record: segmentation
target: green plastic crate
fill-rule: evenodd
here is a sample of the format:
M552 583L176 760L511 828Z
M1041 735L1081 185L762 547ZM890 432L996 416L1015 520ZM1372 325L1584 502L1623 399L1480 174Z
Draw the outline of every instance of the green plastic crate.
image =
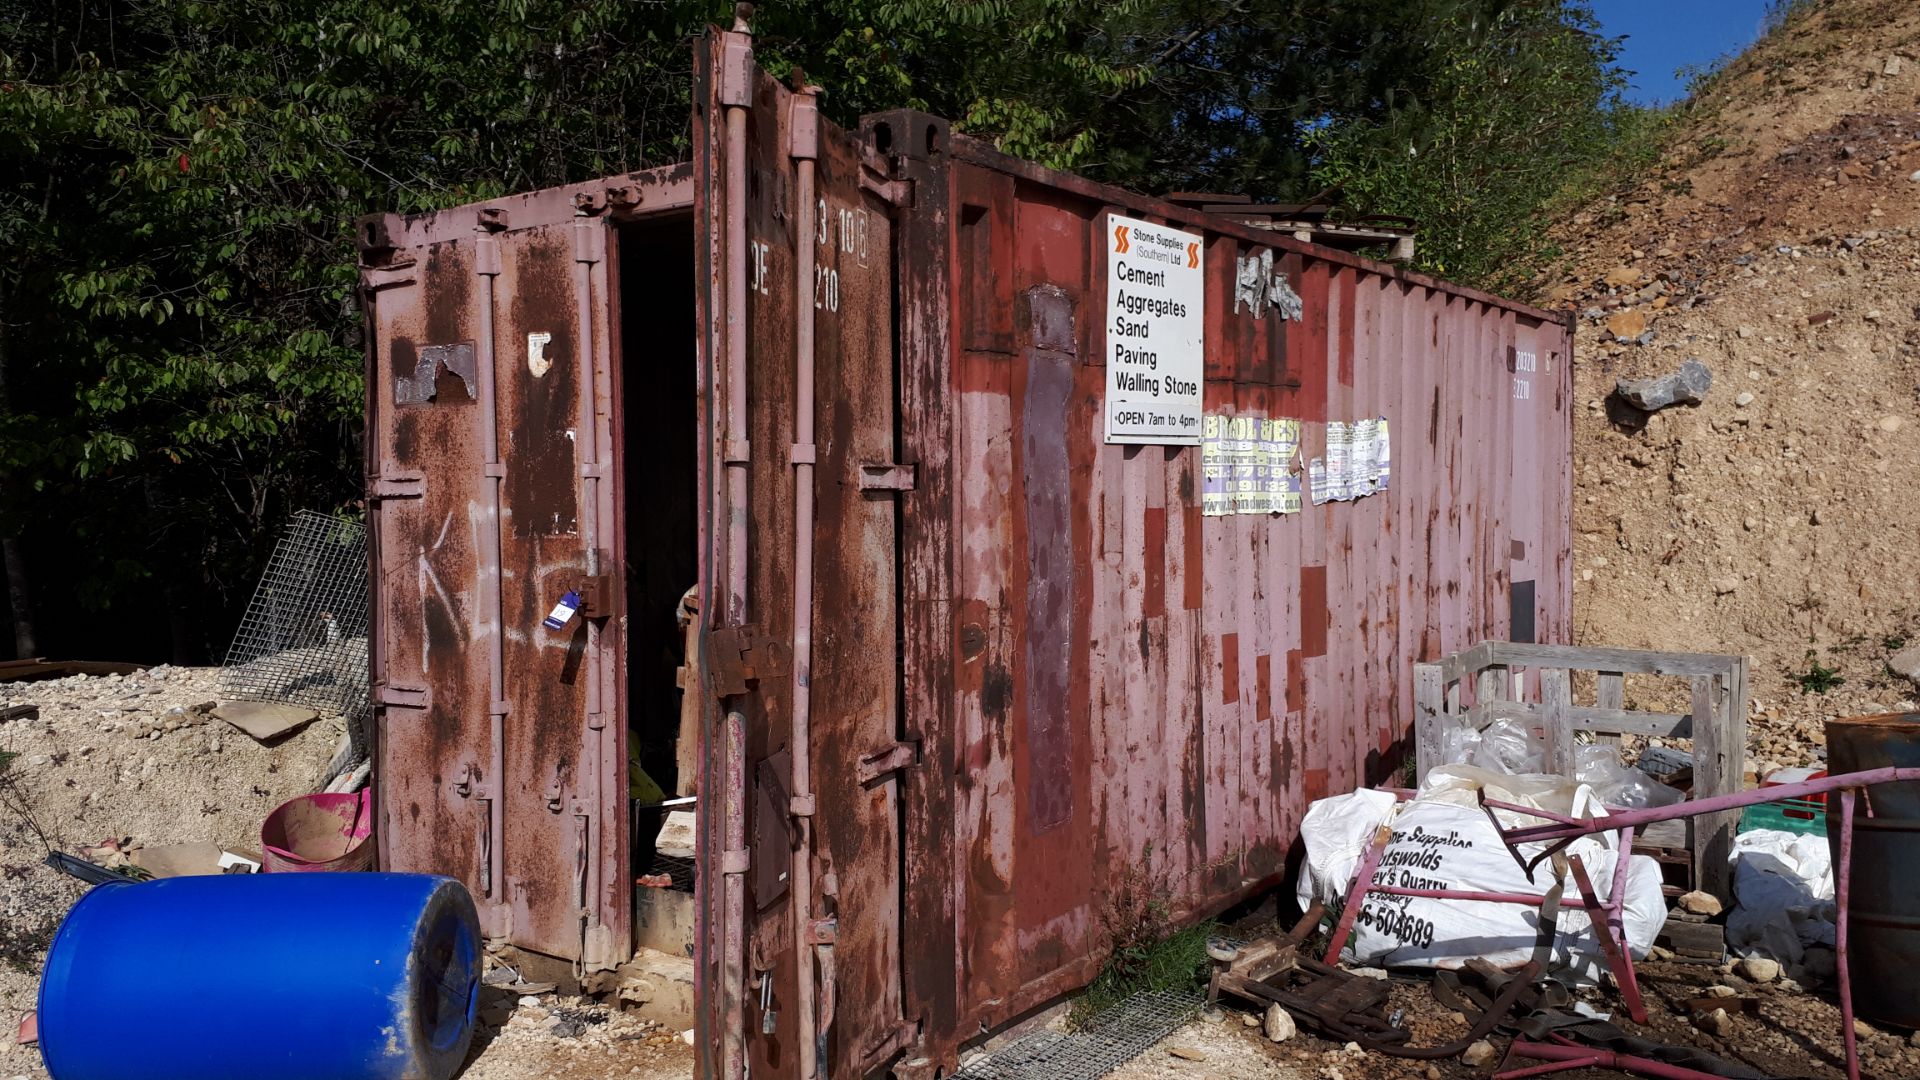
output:
M1739 827L1740 832L1762 829L1782 830L1805 835L1824 835L1826 831L1825 810L1808 806L1802 802L1757 803L1744 809Z

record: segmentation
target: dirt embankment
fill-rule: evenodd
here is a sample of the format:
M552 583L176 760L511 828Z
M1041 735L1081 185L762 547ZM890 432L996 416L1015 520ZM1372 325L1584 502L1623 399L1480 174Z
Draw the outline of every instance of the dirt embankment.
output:
M1582 643L1746 654L1753 659L1752 763L1760 770L1817 759L1826 717L1912 707L1916 687L1885 668L1890 653L1920 633L1920 6L1903 0L1831 0L1810 5L1731 65L1695 106L1657 175L1576 215L1562 231L1570 266L1548 299L1576 314L1576 624ZM1714 384L1701 405L1657 412L1640 430L1616 422L1605 403L1618 378L1664 374L1690 357L1708 364Z

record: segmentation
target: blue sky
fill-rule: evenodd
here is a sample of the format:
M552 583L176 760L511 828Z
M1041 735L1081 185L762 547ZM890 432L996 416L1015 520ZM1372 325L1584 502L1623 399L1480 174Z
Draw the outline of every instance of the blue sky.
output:
M1738 51L1757 38L1768 6L1767 0L1592 0L1597 16L1608 36L1627 36L1620 64L1634 72L1628 98L1638 104L1656 104L1676 100L1685 94L1684 80L1675 77L1676 69L1686 65L1703 65L1724 54Z

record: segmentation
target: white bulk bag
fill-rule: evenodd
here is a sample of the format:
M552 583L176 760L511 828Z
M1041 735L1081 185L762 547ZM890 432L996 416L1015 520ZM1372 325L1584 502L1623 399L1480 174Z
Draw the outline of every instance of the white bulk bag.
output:
M1297 892L1303 906L1317 897L1338 912L1351 878L1379 824L1390 821L1392 835L1373 877L1377 885L1456 891L1544 894L1555 880L1551 860L1535 868L1531 881L1477 801L1482 788L1491 799L1584 818L1604 811L1589 789L1557 775L1501 775L1465 765L1432 769L1417 799L1395 807L1384 792L1363 791L1315 802L1301 824L1307 851ZM1538 938L1539 908L1494 902L1369 894L1361 910L1345 956L1354 963L1384 967L1458 967L1474 956L1504 967L1530 960ZM1635 957L1645 956L1667 915L1658 864L1648 857L1633 857L1629 863L1624 926L1629 948ZM1563 906L1557 917L1553 964L1559 976L1594 983L1606 963L1584 913ZM1601 898L1612 888L1617 836L1601 834L1574 841L1567 853L1580 856ZM1508 829L1547 821L1510 811L1495 811ZM1579 893L1570 871L1563 887L1563 900L1577 899ZM1546 847L1537 843L1522 848L1530 857Z

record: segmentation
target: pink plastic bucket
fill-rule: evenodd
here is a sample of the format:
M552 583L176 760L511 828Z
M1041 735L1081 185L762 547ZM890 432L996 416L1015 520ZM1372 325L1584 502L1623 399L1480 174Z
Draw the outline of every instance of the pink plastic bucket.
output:
M326 793L303 795L290 800L271 812L263 823L261 834L264 872L366 871L372 869L376 846L369 842L372 830L372 805L370 789L355 793Z

